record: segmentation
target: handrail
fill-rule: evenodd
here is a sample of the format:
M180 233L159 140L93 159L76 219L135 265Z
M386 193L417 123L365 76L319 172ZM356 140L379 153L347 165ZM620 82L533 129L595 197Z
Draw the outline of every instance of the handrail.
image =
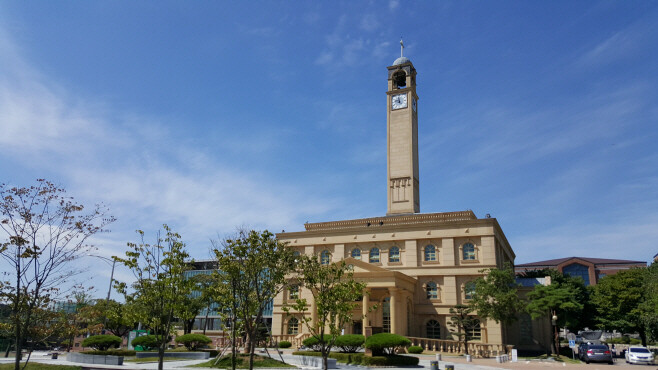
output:
M463 343L455 340L449 340L435 339L416 337L409 337L407 338L412 341L412 345L419 346L426 350L451 353L456 354L464 354L465 352ZM497 356L503 354L509 354L514 346L510 345L473 342L467 342L468 354L469 354L477 358L485 358Z

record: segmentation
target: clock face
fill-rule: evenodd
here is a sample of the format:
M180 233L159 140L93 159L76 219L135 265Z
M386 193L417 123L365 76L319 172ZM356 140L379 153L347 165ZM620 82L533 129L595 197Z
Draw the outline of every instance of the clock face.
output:
M407 94L399 94L397 95L393 95L391 104L393 110L405 108L407 107Z

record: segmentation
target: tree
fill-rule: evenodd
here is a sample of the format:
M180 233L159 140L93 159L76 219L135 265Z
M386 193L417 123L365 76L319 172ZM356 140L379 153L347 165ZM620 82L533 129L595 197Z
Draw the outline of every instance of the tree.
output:
M300 321L307 327L311 334L319 340L318 345L323 358L323 365L324 369L328 368L327 358L331 349L345 324L352 320L352 312L359 305L357 301L365 294L366 283L353 280L353 271L347 267L344 261L323 265L318 256L298 255L297 268L297 278L301 287L309 290L313 297L314 304L311 308L305 298L299 298L293 303L283 308L288 314L292 309L300 314ZM325 338L325 334L330 334L329 338ZM309 315L309 310L315 310Z
M578 291L572 286L568 284L559 284L557 283L549 285L536 285L533 290L527 294L528 302L526 309L534 320L543 316L551 318L557 315L558 311L578 310L582 310L583 306L582 302L578 301ZM554 334L554 339L552 347L553 354L559 355L559 338L556 327Z
M592 313L595 309L590 300L590 292L585 285L582 277L574 277L560 272L554 269L547 269L532 271L527 271L518 275L522 277L530 277L539 278L550 277L551 285L565 286L569 286L573 292L575 301L582 303L582 306L559 308L555 310L558 317L557 324L560 327L566 327L575 332L586 327L593 327L595 324Z
M0 184L0 229L5 236L0 242L0 256L9 264L6 275L9 280L2 284L1 300L11 304L16 355L14 369L20 370L20 355L26 335L31 327L35 325L35 312L48 306L51 300L61 293L61 288L80 271L73 266L72 262L84 255L93 247L87 243L91 236L104 231L104 227L115 220L112 216L105 216L106 210L102 205L97 205L86 214L84 206L75 202L72 197L67 197L65 190L46 180L39 179L35 185L23 188Z
M218 265L219 280L228 283L223 287L229 287L232 291L226 292L221 299L226 306L234 310L233 322L239 320L247 338L247 349L250 357L249 366L252 370L255 348L259 338L263 314L274 297L284 289L286 275L290 273L294 262L293 251L284 244L276 240L273 234L266 230L262 232L241 230L235 238L230 238L221 243L214 242L214 251ZM233 352L237 347L233 346Z
M647 268L647 277L643 280L644 292L644 300L640 305L641 315L641 319L646 328L647 336L651 341L656 342L658 341L658 262L655 262Z
M185 277L185 271L189 269L189 264L185 261L189 256L179 234L172 231L168 226L164 225L164 239L159 232L155 244L145 244L143 231L137 231L141 238L140 243L128 243L128 250L125 258L116 259L130 269L137 280L132 286L135 292L129 292L125 283L117 283L117 290L124 295L127 303L135 305L135 311L137 318L157 335L158 343L159 370L163 369L164 352L170 340L169 336L172 330L174 318L179 314L185 301L185 297L192 293L193 282Z
M655 296L650 297L648 289L652 289L646 283L656 276L651 276L649 269L645 268L634 268L621 271L615 274L604 277L594 286L591 298L596 308L596 319L605 329L616 329L623 332L637 332L640 336L643 345L647 346L647 333L652 331L651 322L656 320L654 316L658 310L655 305ZM655 274L655 267L651 271Z
M468 304L476 311L478 316L483 319L491 318L497 323L503 322L508 324L514 322L518 317L518 313L525 308L524 302L519 299L518 294L518 283L516 283L514 271L510 264L506 264L504 269L499 269L495 268L482 270L479 271L487 275L478 278L474 281L475 285L475 293Z
M468 342L472 337L473 328L479 324L479 320L475 316L471 315L475 309L467 305L459 304L449 309L450 319L449 325L452 326L450 330L453 336L455 336L463 343L465 354L468 354Z

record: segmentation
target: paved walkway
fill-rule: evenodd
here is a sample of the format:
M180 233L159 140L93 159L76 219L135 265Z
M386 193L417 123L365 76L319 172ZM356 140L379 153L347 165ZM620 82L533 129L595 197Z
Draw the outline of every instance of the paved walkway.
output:
M602 369L610 369L608 364L568 364L551 361L528 361L522 360L516 363L509 362L505 363L496 363L495 359L474 359L469 364L463 357L443 356L443 360L439 364L439 368L443 370L446 364L452 364L456 370L488 370L511 369L539 369L578 368L594 370ZM87 366L92 366L97 369L157 369L157 362L140 364L127 362L122 366L81 364L67 361L64 353L59 359L53 360L43 352L35 352L29 360L35 362L60 365ZM180 360L182 361L164 362L164 369L178 369L204 362L208 360ZM430 361L435 359L435 355L419 355L419 365L415 369L430 369ZM290 352L284 352L282 356L287 363L299 364L299 357L291 355ZM364 370L368 367L338 364L338 369L351 370ZM13 358L0 358L0 364L13 363ZM623 360L618 359L615 364L616 367L627 367ZM410 369L415 367L395 368L385 368L385 370ZM275 352L270 351L273 358L279 359ZM190 369L196 369L201 370L206 368L195 367ZM304 369L316 369L309 367L300 367ZM266 370L277 370L272 367Z

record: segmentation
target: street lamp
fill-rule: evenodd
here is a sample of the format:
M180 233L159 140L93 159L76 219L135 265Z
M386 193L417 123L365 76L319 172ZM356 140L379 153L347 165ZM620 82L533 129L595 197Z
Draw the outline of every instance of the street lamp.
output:
M109 258L97 255L89 254L89 256L101 259L112 266L110 281L109 287L106 300L109 303L112 288L113 278L116 260L114 259Z
M551 319L551 322L553 326L554 330L554 346L556 355L559 357L559 339L557 327L557 322L558 318L555 311L553 311L553 315Z

